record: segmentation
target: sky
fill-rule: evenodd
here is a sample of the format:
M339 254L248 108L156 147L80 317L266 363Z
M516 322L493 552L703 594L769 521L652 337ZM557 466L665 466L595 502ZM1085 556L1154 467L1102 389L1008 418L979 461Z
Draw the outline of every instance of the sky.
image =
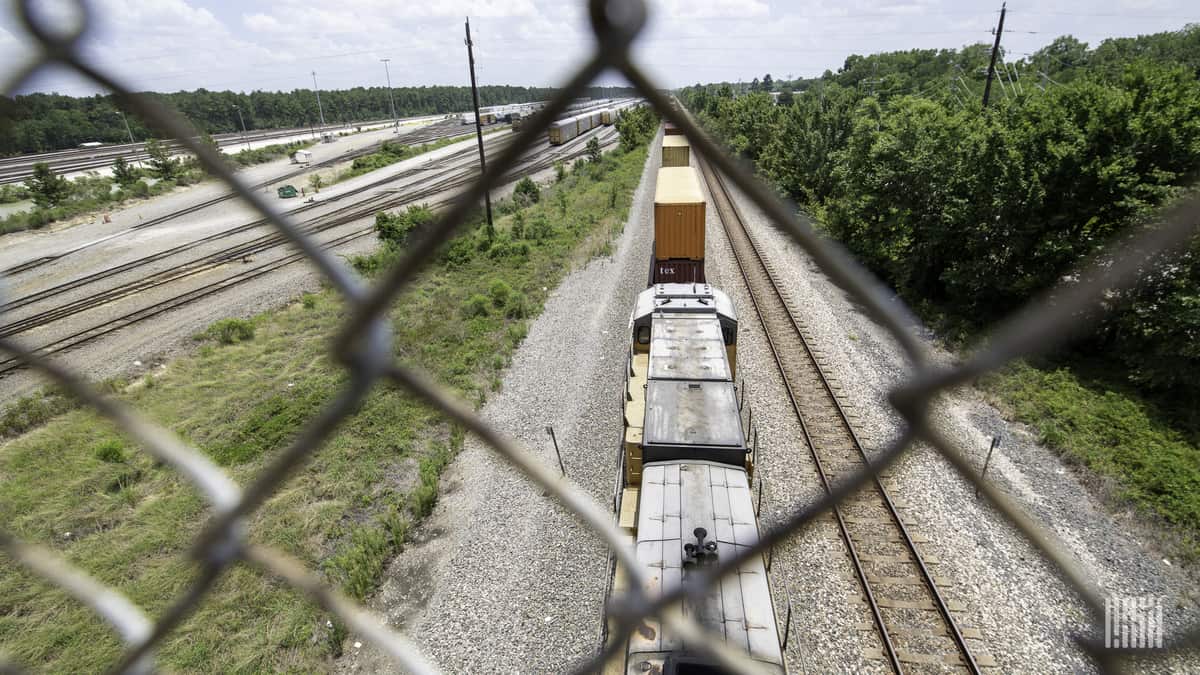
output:
M463 35L463 17L470 15L480 84L551 86L561 83L594 46L585 1L561 0L92 0L89 25L79 45L85 57L138 90L288 90L313 87L313 70L321 89L385 85L385 57L393 86L469 84ZM698 82L749 80L769 72L775 78L819 75L827 69L836 71L848 55L916 48L955 48L978 42L991 43L1001 0L842 0L838 2L751 0L647 0L650 19L634 47L636 58L661 86L672 88ZM1002 44L1011 61L1034 51L1060 35L1070 34L1094 46L1105 38L1175 30L1190 22L1200 23L1200 3L1175 0L1122 0L1103 2L1017 0L1009 4ZM11 0L0 12L0 75L4 81L35 52ZM99 91L95 85L63 69L44 69L21 90L86 95ZM50 26L71 26L77 21L76 3L69 0L28 0ZM625 84L622 78L609 72L599 83Z

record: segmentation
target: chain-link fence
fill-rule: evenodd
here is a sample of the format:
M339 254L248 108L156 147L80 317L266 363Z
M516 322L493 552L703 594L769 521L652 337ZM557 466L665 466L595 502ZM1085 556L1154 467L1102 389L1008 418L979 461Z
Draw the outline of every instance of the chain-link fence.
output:
M534 482L570 507L611 549L630 576L630 592L610 600L609 612L619 631L618 639L575 668L580 672L595 672L643 618L654 614L687 643L703 649L732 671L756 672L755 663L715 640L702 639L699 626L670 609L688 596L701 597L704 587L790 536L881 473L918 440L931 444L1038 548L1089 607L1095 620L1093 634L1075 637L1104 670L1118 670L1121 651L1103 644L1104 597L1051 533L1025 515L1015 503L982 478L963 453L927 417L931 402L938 394L1016 359L1050 350L1086 328L1079 316L1094 316L1107 290L1131 286L1151 258L1188 240L1200 220L1200 199L1192 198L1162 213L1161 225L1123 247L1123 254L1080 275L1080 281L1034 303L993 330L985 348L951 369L933 365L912 330L913 319L874 278L833 243L820 237L785 204L690 121L631 59L630 47L645 24L646 8L641 0L592 0L588 6L596 40L595 51L545 107L517 132L514 142L488 162L486 173L452 204L435 227L406 250L401 260L371 288L235 175L215 150L199 142L194 129L177 113L142 95L84 58L81 39L91 23L91 7L79 0L74 27L54 25L35 9L36 0L18 0L16 9L35 55L3 84L9 96L40 70L56 65L71 69L114 93L121 105L182 144L311 260L322 275L352 309L334 344L334 357L350 374L348 385L246 489L240 488L205 455L118 401L100 394L76 374L9 338L0 339L0 348L33 367L108 418L155 457L175 468L203 493L214 513L190 551L201 570L194 583L159 616L151 618L117 591L103 585L44 548L16 540L0 527L0 547L13 559L85 603L116 629L126 646L116 671L153 670L155 647L197 607L224 572L241 561L260 568L304 592L357 633L381 646L405 672L437 672L418 646L324 584L320 578L281 552L249 543L246 525L252 513L314 453L375 385L388 382L406 388L479 437ZM386 312L404 288L462 224L481 199L589 83L609 67L623 74L664 117L680 127L697 150L808 252L824 272L897 340L911 362L916 376L889 397L908 427L866 470L846 480L819 501L797 507L780 526L764 532L758 546L724 560L693 583L652 599L642 593L643 579L633 550L622 538L609 509L484 422L469 405L423 375L397 363ZM1200 645L1200 625L1168 639L1163 654ZM17 668L0 663L0 671Z

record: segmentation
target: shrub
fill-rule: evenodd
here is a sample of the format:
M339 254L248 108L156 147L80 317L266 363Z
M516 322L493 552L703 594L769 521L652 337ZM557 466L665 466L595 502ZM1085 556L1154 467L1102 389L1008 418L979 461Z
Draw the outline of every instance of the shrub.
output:
M528 231L528 239L538 241L542 241L552 236L554 232L553 226L544 215L539 215L533 220Z
M125 457L124 448L121 442L117 440L108 440L101 443L94 448L94 456L101 461L111 463L119 463L125 461Z
M384 212L379 212L376 216L375 229L381 241L397 247L405 245L413 232L419 232L435 220L436 216L433 211L427 204L411 206L399 213L391 214Z
M516 185L513 192L513 202L521 206L528 206L540 202L540 189L536 183L528 177L523 177Z
M308 309L312 309L316 307L317 302L317 298L316 294L310 293L305 293L302 297L302 303L304 308Z
M556 181L560 182L565 179L567 174L564 162L560 161L555 163Z
M495 307L503 307L506 303L512 293L511 287L505 282L498 279L494 279L489 286L489 294Z
M527 317L530 313L529 305L525 295L518 292L508 296L505 305L505 316L511 319L521 319Z
M216 322L208 329L208 334L222 344L231 344L241 341L247 341L253 339L255 332L254 324L248 320L236 318L228 318Z
M525 222L524 215L521 211L514 214L510 232L513 240L518 240L523 239L525 235Z
M480 294L474 294L463 304L463 313L467 318L480 317L485 317L489 315L491 302L488 298Z

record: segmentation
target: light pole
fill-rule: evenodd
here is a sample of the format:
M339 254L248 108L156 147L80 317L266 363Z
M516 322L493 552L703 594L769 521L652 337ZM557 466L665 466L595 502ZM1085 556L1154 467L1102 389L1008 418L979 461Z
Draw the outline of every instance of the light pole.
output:
M239 106L234 104L233 108L237 111L243 134L243 140L245 143L248 151L250 149L250 145L247 136L247 132L243 117Z
M388 58L381 59L385 67L385 75L387 79L388 94L391 113L393 119L394 133L398 133L398 124L390 80L390 75L388 63L391 60Z
M314 84L314 88L318 105L319 111L320 122L322 129L325 125L325 121L319 93L319 88L317 87L317 83L315 71L312 71L312 75Z
M131 146L136 144L129 124L126 115L120 110L116 110L117 114L121 117L128 134ZM135 162L140 168L140 162L135 153ZM136 148L131 148L131 152L136 152Z

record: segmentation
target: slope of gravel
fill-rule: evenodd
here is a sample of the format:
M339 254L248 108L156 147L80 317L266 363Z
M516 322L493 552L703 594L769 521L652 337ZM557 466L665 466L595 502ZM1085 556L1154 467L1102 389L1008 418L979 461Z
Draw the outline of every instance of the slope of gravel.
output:
M608 565L607 548L564 508L529 484L518 472L472 437L443 477L440 502L411 545L391 565L373 605L391 624L417 640L431 659L449 673L523 672L555 673L565 671L569 663L593 654L599 645ZM621 398L628 317L637 293L645 286L657 154L651 152L626 225L611 258L597 258L570 274L552 294L513 359L500 392L486 403L481 414L493 425L524 444L548 466L558 466L544 426L553 425L568 475L605 505L612 500L621 425ZM352 648L338 665L340 671L384 672L391 666L374 646L351 639Z
M1069 636L1092 628L1083 603L1022 535L984 502L975 500L974 491L935 450L919 447L907 453L884 482L896 500L907 504L904 514L930 542L921 546L923 554L938 559L932 571L948 581L942 588L948 598L962 601L967 609L958 615L959 625L981 629L984 640L971 645L995 657L1001 672L1089 672L1095 668ZM1087 485L1095 482L1037 443L1036 437L1021 425L1010 423L975 390L967 388L947 394L933 412L934 422L981 466L992 436L1003 439L991 461L988 477L1061 541L1092 583L1105 596L1164 596L1167 639L1182 632L1182 622L1198 620L1195 579L1155 551L1148 525L1127 513L1117 513ZM794 307L827 355L829 373L841 379L842 400L858 412L858 432L870 450L880 450L899 433L900 421L886 401L887 392L905 381L912 372L894 340L865 316L788 237L775 230L749 200L735 190L735 197L758 243L772 259L792 297ZM1200 662L1194 655L1155 665L1169 672L1197 672ZM953 359L924 336L936 358L947 364ZM836 659L825 666L844 670L851 664Z

